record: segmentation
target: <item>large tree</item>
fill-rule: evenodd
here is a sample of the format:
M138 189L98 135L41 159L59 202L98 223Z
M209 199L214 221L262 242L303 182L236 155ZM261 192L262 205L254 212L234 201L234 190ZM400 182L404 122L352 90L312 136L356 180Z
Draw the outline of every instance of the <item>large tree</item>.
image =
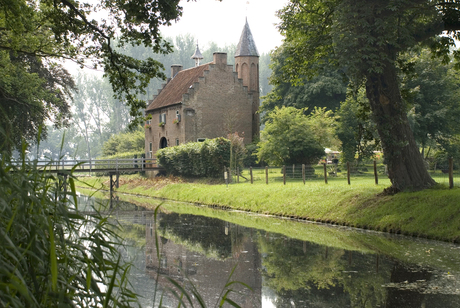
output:
M286 79L295 81L304 75L313 76L321 63L331 62L346 68L346 73L356 85L364 84L388 166L389 176L392 184L391 191L410 190L429 188L435 184L427 171L407 119L407 107L401 97L397 67L398 56L409 48L421 43L427 44L439 55L446 59L460 28L459 16L460 2L455 0L438 1L426 0L293 0L278 13L281 19L280 30L285 37L284 47L289 55L283 71Z
M161 63L149 57L141 61L123 53L123 47L127 45L143 45L151 49L153 53L167 53L172 51L172 44L161 37L159 30L159 25L168 25L181 15L182 8L178 4L180 0L141 0L137 1L119 0L89 1L63 0L0 0L0 98L2 102L3 112L6 117L11 113L8 103L22 109L18 118L22 121L21 114L26 115L28 110L35 111L37 104L41 104L43 118L60 115L65 105L60 101L57 108L49 103L57 101L52 96L56 91L68 88L58 86L43 90L44 80L30 73L30 63L38 63L54 77L60 61L66 59L74 61L82 66L89 66L103 69L112 86L115 97L124 101L130 108L130 116L139 121L133 121L133 126L140 122L145 102L137 97L154 77L165 78ZM28 119L27 125L36 126L41 121L35 121L39 116L39 111L34 118ZM28 139L36 130L19 131ZM11 68L18 57L28 57L27 61L19 58L21 65ZM58 110L46 113L49 105ZM17 87L18 91L14 90L12 86ZM39 98L34 100L29 97Z

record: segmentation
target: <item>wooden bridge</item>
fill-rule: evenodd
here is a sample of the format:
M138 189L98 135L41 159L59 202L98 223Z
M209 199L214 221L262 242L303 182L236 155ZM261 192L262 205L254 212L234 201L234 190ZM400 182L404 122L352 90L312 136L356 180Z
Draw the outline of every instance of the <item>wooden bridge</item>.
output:
M56 173L90 173L94 172L107 173L134 172L139 171L160 171L165 169L160 166L158 166L155 158L149 158L139 157L141 158L117 159L97 159L75 160L41 160L37 161L37 166L45 172ZM15 162L16 164L20 164L20 162Z
M141 158L119 159L98 159L76 160L40 160L36 161L38 169L48 173L56 173L63 177L59 181L59 186L62 191L67 192L67 178L70 173L101 173L108 174L110 178L110 208L112 208L112 200L115 199L114 194L114 190L119 187L119 176L121 172L161 171L165 169L158 165L155 158L149 158L139 157ZM20 165L23 162L17 161L12 164Z

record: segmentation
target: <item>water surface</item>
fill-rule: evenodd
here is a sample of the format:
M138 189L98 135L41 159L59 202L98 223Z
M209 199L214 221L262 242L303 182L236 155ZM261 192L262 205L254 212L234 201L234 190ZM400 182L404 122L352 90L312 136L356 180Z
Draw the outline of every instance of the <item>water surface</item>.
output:
M460 307L460 246L447 243L334 226L267 217L237 212L226 212L197 207L191 205L163 204L156 220L153 211L128 203L119 203L111 215L121 223L126 245L124 250L126 258L135 262L131 278L136 291L140 294L143 307L152 307L156 280L158 284L157 298L164 292L163 304L177 308L177 301L167 290L173 286L168 278L174 279L188 290L194 285L208 307L214 307L230 274L234 270L232 280L242 281L253 289L238 288L229 297L243 307L432 307L436 308ZM149 201L145 200L137 203L146 205ZM159 259L157 253L156 242L159 249Z

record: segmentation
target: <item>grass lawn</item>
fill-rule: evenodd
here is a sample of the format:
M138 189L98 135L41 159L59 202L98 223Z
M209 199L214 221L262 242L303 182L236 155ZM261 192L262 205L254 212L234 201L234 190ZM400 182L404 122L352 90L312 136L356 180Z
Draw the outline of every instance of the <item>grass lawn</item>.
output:
M301 218L384 231L389 231L451 241L460 241L460 190L458 177L454 189L447 189L448 180L444 174L440 173L432 175L439 184L435 188L418 192L405 192L390 196L380 195L384 188L390 186L389 180L383 177L379 178L379 185L375 185L372 172L352 176L348 185L346 176L329 177L327 185L321 177L307 180L305 186L301 178L288 180L284 186L279 168L272 171L272 178L269 174L269 185L265 184L265 170L253 170L253 176L260 178L252 184L240 176L240 182L227 185L222 183L211 183L205 180L186 181L175 177L164 177L149 179L138 175L120 176L119 192L204 204L260 213ZM108 189L109 183L108 177L85 177L78 185L82 187L90 186L99 189ZM243 176L248 178L249 173L245 169Z

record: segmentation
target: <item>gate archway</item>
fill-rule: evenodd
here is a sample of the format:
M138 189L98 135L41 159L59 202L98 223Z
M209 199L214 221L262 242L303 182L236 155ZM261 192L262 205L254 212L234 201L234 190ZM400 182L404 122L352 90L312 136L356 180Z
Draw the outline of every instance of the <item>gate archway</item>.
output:
M164 137L163 136L160 140L160 149L165 148L168 146L167 139Z

